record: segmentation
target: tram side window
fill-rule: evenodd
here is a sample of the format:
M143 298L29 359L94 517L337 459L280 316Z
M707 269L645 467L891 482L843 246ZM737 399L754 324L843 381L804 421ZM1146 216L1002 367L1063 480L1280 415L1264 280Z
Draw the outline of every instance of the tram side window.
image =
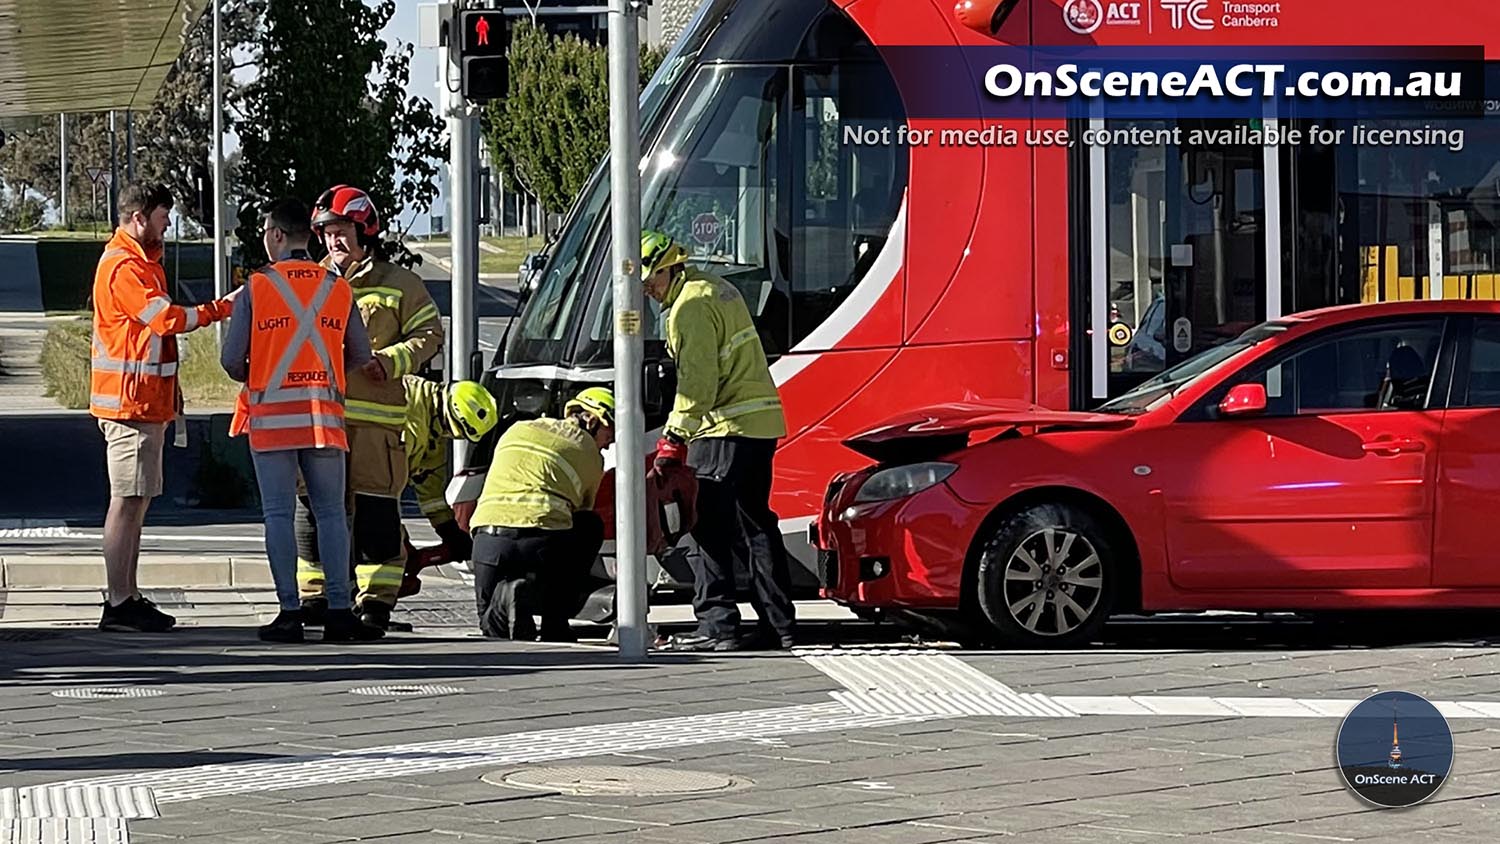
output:
M885 130L893 134L903 121L898 97L883 66L870 62L852 62L828 69L806 68L799 70L793 122L793 270L790 278L792 295L792 344L796 344L821 325L864 279L888 239L902 200L908 151L903 145L845 143L845 127L855 127L866 135Z
M1500 299L1500 129L1490 121L1458 120L1450 121L1379 121L1366 125L1371 129L1413 133L1410 143L1358 144L1347 141L1334 148L1288 150L1296 180L1286 243L1295 272L1291 304L1297 311L1326 305L1431 299ZM1326 276L1331 263L1324 257L1328 244L1337 244L1337 278ZM1354 123L1342 122L1338 127L1351 131Z

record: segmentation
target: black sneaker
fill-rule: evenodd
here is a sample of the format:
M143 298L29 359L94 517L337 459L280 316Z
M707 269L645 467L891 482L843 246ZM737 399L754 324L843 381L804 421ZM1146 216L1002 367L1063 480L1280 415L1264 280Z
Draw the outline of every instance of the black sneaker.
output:
M105 601L98 629L103 631L122 632L167 632L175 626L175 618L158 610L155 604L142 596L135 596L115 607Z
M687 634L679 634L670 638L664 649L672 651L733 651L741 649L741 641L737 635L732 635L722 637L708 636L696 632Z
M348 610L336 610L330 609L324 620L322 642L363 642L381 639L385 634L385 630L368 625Z
M300 610L303 624L312 627L321 627L328 610L328 602L326 597L319 597L302 599Z
M260 640L268 642L289 643L300 643L305 640L304 625L301 610L281 610L276 618L270 624L259 627L258 636Z

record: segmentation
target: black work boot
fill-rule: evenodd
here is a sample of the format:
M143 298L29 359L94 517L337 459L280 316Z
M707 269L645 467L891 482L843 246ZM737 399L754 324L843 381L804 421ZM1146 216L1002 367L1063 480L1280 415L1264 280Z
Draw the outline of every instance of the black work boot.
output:
M355 614L367 625L384 631L390 629L391 607L372 600L367 600L355 609Z
M381 639L386 631L366 624L349 610L336 610L330 609L324 620L322 642L365 642Z
M282 609L272 623L259 627L258 636L260 640L268 642L287 643L300 643L305 641L304 624L301 610L286 610Z

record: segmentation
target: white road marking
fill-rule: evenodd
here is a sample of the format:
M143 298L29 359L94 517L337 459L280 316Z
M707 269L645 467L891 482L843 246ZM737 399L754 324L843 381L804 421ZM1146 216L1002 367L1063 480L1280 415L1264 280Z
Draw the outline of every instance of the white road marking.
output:
M296 789L316 785L359 782L440 772L559 760L788 735L861 729L926 720L932 716L855 714L837 702L778 708L525 732L494 736L375 747L271 760L196 766L171 770L148 771L65 782L66 786L126 787L145 786L152 789L160 805L215 797Z
M71 818L32 818L24 819L0 820L0 844L129 844L130 840L125 819Z
M1076 717L1088 715L1138 716L1343 718L1359 701L1354 699L1310 699L1273 697L1153 696L1058 696L1018 692L951 655L940 651L887 649L858 652L798 652L803 659L846 688L830 694L852 711L870 715L891 714L933 718L994 717ZM1448 719L1500 719L1500 701L1432 701L1433 705Z

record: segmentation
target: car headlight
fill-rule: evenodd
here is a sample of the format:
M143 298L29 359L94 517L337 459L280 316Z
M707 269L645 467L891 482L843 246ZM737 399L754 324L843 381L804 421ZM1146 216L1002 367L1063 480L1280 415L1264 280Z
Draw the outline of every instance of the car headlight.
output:
M942 482L957 470L957 466L949 463L929 462L893 467L876 472L861 485L854 499L854 503L892 500L912 495Z

